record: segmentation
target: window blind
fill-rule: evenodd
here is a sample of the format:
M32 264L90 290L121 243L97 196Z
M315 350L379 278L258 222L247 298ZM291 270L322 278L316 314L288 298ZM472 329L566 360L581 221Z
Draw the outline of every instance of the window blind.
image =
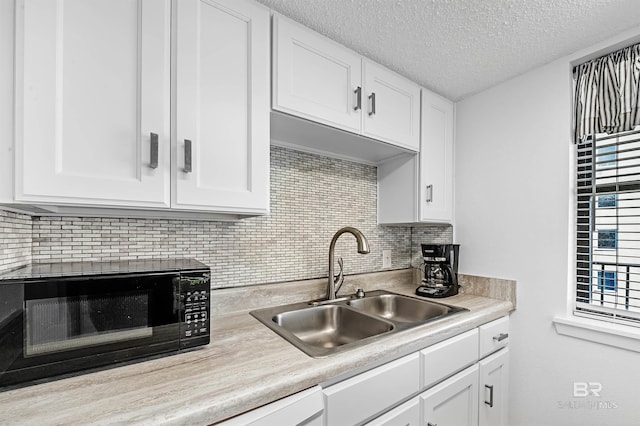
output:
M576 315L589 316L632 325L640 326L640 130L611 134L591 135L578 143L576 162L577 181L576 196L577 219L576 238L576 304L575 311Z

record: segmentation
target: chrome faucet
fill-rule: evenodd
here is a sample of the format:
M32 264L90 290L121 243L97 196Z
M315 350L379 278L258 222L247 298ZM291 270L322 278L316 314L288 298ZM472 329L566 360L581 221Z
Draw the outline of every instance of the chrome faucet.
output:
M358 229L351 227L344 227L336 232L331 241L329 249L329 265L328 288L328 292L327 299L331 300L336 298L339 290L344 280L343 271L343 259L339 256L338 261L340 268L339 274L334 277L334 255L335 245L340 235L348 232L355 236L357 242L357 246L358 253L364 254L368 254L370 250L369 244L365 236Z

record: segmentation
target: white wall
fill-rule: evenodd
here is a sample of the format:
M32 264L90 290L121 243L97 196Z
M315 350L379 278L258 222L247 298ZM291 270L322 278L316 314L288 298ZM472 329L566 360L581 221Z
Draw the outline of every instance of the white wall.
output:
M517 279L517 309L512 316L511 333L510 425L630 425L640 423L640 354L556 334L552 322L553 316L566 313L569 272L573 265L570 247L573 230L570 215L573 197L571 179L572 151L571 136L571 107L572 85L570 62L640 33L636 32L542 67L457 103L456 170L456 239L461 245L460 273ZM573 382L600 382L603 386L600 398L573 398ZM613 402L617 408L598 409L597 402ZM566 405L571 402L582 404L571 408Z
M0 201L8 201L12 196L11 189L13 185L5 185L4 182L13 182L12 164L13 154L12 148L13 140L13 107L14 97L13 93L14 79L14 1L0 1L0 182L4 183L0 187Z

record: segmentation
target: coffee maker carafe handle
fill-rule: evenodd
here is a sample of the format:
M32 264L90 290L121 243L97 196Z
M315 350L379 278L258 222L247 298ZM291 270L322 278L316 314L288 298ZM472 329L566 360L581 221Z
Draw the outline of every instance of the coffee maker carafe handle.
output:
M448 276L446 281L450 283L451 286L458 286L457 277L452 268L449 264L444 264L440 267L446 271L446 275Z

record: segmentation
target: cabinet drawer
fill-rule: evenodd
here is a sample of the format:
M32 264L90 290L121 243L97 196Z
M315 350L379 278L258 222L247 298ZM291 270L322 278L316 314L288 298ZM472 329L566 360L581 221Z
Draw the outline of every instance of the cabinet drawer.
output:
M483 325L479 327L480 333L480 343L479 354L481 358L506 346L509 341L509 317L504 317Z
M422 389L427 388L456 372L461 370L477 361L478 357L478 329L474 329L424 349L420 353L421 361L423 368L423 378Z
M325 405L325 425L356 424L384 411L389 407L403 399L419 391L420 387L420 363L418 354L415 353L346 380L323 390Z
M300 392L228 420L220 423L220 426L239 426L243 425L260 426L267 426L279 424L310 424L311 419L319 419L323 408L322 394L319 386L314 387Z
M398 425L409 426L416 426L420 425L420 401L418 398L414 398L388 412L369 423L365 426L394 426Z

